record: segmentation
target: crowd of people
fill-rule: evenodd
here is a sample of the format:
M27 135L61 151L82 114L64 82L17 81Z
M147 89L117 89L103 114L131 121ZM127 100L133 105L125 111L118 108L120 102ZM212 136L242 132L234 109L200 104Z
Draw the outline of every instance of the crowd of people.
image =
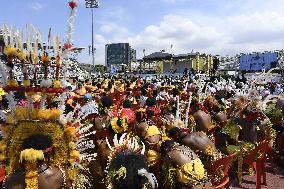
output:
M49 93L45 91L29 92L22 90L14 90L14 105L11 101L11 88L4 87L0 92L1 98L1 123L2 137L0 146L2 166L2 188L82 188L145 189L164 188L168 189L209 188L223 183L228 171L229 185L240 185L242 180L242 173L246 171L254 172L250 166L246 165L243 160L255 149L267 145L255 158L274 159L280 166L284 166L284 132L283 119L284 97L282 97L283 87L280 83L270 83L264 84L250 83L245 80L231 78L211 77L208 81L197 77L179 76L158 76L151 78L145 78L137 76L114 75L106 77L102 76L91 79L80 80L75 78L66 83L64 91ZM224 170L225 165L212 169L215 161L229 159L230 170ZM66 128L59 130L62 117L55 111L59 109L68 121L63 122ZM34 104L30 110L24 109ZM10 123L12 129L6 129ZM14 110L14 118L10 117Z
M0 61L0 178L1 189L59 189L64 188L81 189L206 189L227 185L241 185L243 172L253 173L252 162L258 162L254 168L264 169L263 164L267 160L274 164L284 165L284 128L283 124L284 106L283 84L274 82L247 80L244 76L235 78L207 77L202 78L195 75L195 71L184 70L184 76L160 76L150 77L119 75L97 76L87 79L86 72L81 72L76 61L70 55L77 49L73 47L74 20L78 4L77 0L70 0L67 5L69 9L66 38L61 43L60 36L52 36L50 30L48 36L48 45L44 47L41 32L32 25L26 25L26 32L4 25L2 31L4 43L4 51ZM255 188L261 188L258 180ZM252 156L251 161L245 161Z

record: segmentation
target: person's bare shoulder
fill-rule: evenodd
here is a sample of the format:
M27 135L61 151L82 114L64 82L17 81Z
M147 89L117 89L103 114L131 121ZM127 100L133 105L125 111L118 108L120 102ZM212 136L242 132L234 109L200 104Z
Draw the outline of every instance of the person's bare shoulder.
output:
M8 176L4 184L4 188L7 189L24 189L25 187L25 174L22 172L17 172L15 173L11 174L13 175Z
M50 168L48 169L42 173L39 174L39 188L59 189L60 189L63 184L64 180L62 172L57 168Z

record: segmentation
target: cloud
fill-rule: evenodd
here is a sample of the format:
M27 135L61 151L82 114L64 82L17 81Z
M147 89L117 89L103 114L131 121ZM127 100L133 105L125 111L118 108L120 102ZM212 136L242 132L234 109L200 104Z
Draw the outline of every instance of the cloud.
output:
M37 2L29 2L28 5L28 7L34 10L38 11L42 9L43 7L43 5L41 3Z
M265 1L261 5L255 0L251 0L249 5L243 6L240 10L236 9L233 13L231 7L224 4L224 10L229 11L221 14L208 14L201 12L192 12L188 14L183 14L178 12L167 14L156 24L151 24L147 25L140 31L133 33L130 28L121 24L117 24L114 19L112 22L102 24L100 28L100 33L104 38L104 42L110 43L123 42L127 42L137 50L137 57L140 58L143 56L143 49L146 49L146 55L165 48L167 52L171 52L171 43L173 46L173 51L175 54L192 52L192 50L204 53L227 55L232 55L237 53L270 50L283 49L284 45L284 40L283 36L284 30L284 11L283 13L284 4L281 5L279 0L271 0L279 6L274 7ZM98 51L96 59L100 62L104 62L104 44L101 43L102 50ZM249 7L254 7L249 12ZM237 0L242 4L243 0Z
M106 23L102 25L101 26L99 30L101 30L99 31L105 34L112 34L112 35L114 39L117 38L119 39L125 36L130 36L131 34L129 30L127 28L115 23L109 22L110 23Z
M104 33L111 33L113 31L113 27L111 25L105 24L107 25L104 25L100 27L100 31Z

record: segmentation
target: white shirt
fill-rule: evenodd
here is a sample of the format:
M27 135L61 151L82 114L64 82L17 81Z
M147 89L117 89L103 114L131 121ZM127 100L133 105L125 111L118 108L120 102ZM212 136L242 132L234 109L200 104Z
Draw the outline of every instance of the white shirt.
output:
M140 99L140 106L143 107L145 106L146 101L148 97L144 96L141 96Z

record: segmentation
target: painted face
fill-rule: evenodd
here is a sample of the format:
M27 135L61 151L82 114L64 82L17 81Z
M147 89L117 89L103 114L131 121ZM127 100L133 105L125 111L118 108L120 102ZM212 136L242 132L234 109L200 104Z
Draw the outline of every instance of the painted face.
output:
M147 145L151 146L156 144L160 142L158 141L161 141L161 135L156 135L148 137L145 141Z

